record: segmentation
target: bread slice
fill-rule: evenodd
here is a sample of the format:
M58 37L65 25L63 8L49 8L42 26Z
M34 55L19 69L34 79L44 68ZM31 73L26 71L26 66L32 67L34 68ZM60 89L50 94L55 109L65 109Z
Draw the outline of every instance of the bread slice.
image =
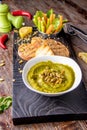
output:
M28 44L25 43L21 44L18 49L18 55L24 60L28 60L34 57L35 57L36 50L42 45L43 39L42 39L39 37L33 37L31 41L31 43L26 43Z
M38 37L34 37L31 39L31 43L34 44L35 43L42 44L42 43L44 40L42 38Z
M79 52L78 55L86 64L87 62L87 52Z
M28 60L36 56L51 55L56 55L65 56L69 57L69 51L67 47L63 44L62 43L57 41L53 39L43 39L39 37L33 37L31 41L31 43L27 43L27 44L25 43L21 44L18 48L18 55L24 60Z
M24 60L28 60L34 57L35 57L36 50L40 47L40 44L36 42L36 43L31 44L33 43L23 44L21 44L18 49L18 55Z
M39 56L50 55L54 55L54 54L48 45L44 44L36 50L35 56Z
M53 52L55 54L53 55L57 55L69 57L70 54L68 49L65 45L60 42L53 39L46 39L45 41L44 39L44 44L47 44Z

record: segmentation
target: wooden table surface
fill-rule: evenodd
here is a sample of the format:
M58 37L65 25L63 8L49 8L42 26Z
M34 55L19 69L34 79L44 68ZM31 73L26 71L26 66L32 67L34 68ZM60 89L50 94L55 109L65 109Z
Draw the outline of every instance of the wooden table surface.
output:
M31 13L33 16L36 11L37 10L41 10L45 12L51 8L53 8L55 12L56 13L63 14L65 18L66 18L73 24L86 32L87 32L87 1L85 0L48 0L50 1L42 0L31 0L33 1L25 0L3 0L3 3L5 3L9 5L10 11L18 10L20 9L31 12ZM12 120L12 107L10 107L10 108L0 115L0 130L87 130L87 121L85 120L79 121L81 120L76 121L58 122L46 123L32 124L26 125L14 126ZM9 38L6 44L8 49L4 50L1 47L0 50L0 61L3 60L5 61L5 66L1 67L0 68L0 76L4 78L4 80L1 84L0 82L0 96L12 96L12 87L13 65L13 30L10 34L9 32ZM71 42L72 40L73 47L77 56L79 51L86 51L87 53L87 44L75 37L72 37ZM77 57L78 58L78 61L82 69L83 74L85 79L85 82L87 82L87 65ZM28 18L26 17L24 17L26 25L28 25L33 26L33 25L32 21L28 20Z

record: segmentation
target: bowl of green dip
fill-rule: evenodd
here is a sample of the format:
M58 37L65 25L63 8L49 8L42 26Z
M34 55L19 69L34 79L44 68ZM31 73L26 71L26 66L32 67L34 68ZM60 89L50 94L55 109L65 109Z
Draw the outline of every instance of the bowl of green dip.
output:
M62 56L40 56L42 57L37 57L33 58L26 63L23 69L22 78L24 83L26 87L32 91L37 93L40 94L47 96L59 96L65 94L74 90L78 87L81 81L82 77L82 73L80 68L78 64L71 58L66 57Z

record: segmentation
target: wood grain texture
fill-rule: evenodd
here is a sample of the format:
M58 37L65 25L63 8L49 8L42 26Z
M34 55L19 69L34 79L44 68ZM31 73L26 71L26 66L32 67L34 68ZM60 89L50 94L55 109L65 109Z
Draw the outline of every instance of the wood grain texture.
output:
M15 125L21 124L34 123L42 122L55 121L75 120L80 119L78 120L85 119L86 119L87 115L86 116L87 110L87 93L82 83L79 86L75 91L70 93L63 96L52 98L54 97L48 97L42 96L33 92L27 88L24 84L22 79L22 75L19 73L18 68L23 69L25 63L24 62L21 66L19 63L20 58L18 55L18 49L17 51L18 46L19 45L14 42L13 61L13 77L15 80L15 82L13 82L13 121ZM62 31L56 40L58 40L65 44L69 49L72 58L75 58L73 54L74 53L70 47L71 47L69 42L68 44L66 37L67 38L64 32ZM16 35L14 35L14 38L16 38Z
M72 0L51 0L47 1L43 0L31 0L33 1L25 0L18 1L16 0L3 0L3 3L7 3L9 5L10 9L10 11L21 9L26 10L32 13L33 15L36 11L42 9L40 10L46 11L51 8L53 8L56 13L62 13L66 18L70 20L70 22L87 32L87 1L85 0L76 0L78 1ZM87 130L87 122L86 120L80 121L74 121L60 122L46 123L34 124L18 126L14 126L12 120L12 107L10 107L10 108L0 115L0 130ZM12 97L12 80L13 70L12 72L13 64L13 58L12 60L13 52L13 35L12 33L9 35L9 39L7 43L6 44L8 49L6 50L2 50L4 49L0 48L0 60L4 59L6 63L6 65L2 67L0 67L0 76L2 76L5 80L4 82L0 83L0 96L6 96L11 95ZM71 40L72 45L75 51L75 54L78 55L78 52L81 51L87 51L87 45L82 41L75 37L72 37ZM87 71L86 73L87 68L86 64L83 62L78 58L78 61L82 69L84 77L86 78L86 82L87 80ZM25 17L25 21L27 25L33 25L32 22Z

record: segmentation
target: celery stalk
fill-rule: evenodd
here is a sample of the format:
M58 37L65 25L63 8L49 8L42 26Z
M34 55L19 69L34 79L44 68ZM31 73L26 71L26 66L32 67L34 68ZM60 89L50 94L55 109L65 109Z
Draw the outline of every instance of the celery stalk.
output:
M39 31L41 31L41 22L42 21L38 20L38 26L37 26Z

